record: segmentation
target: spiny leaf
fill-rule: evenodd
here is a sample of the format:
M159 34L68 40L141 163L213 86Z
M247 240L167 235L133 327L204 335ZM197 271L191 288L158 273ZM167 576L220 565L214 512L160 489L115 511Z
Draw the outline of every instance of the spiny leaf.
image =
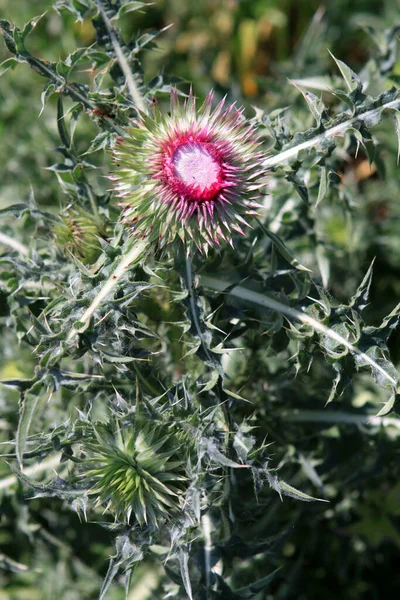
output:
M306 101L311 113L313 116L318 126L322 123L320 122L327 120L329 116L323 103L321 99L309 91L305 90L300 87L292 80L291 81L292 85L297 89L298 89Z
M351 92L358 88L362 89L361 88L362 86L360 78L352 71L350 67L340 60L335 58L335 56L329 51L330 54L333 59L338 67L349 90Z
M308 502L313 501L326 502L330 502L327 500L313 497L297 489L283 481L279 479L279 489L286 495L304 501Z
M355 309L362 311L367 305L372 278L373 272L373 266L376 259L373 259L365 275L356 292L352 297L349 302L349 306Z
M112 18L112 20L117 20L121 18L127 14L131 12L139 10L146 6L146 3L137 1L127 1L120 7L118 11Z
M293 267L301 271L312 272L311 270L299 263L281 239L268 229L258 220L258 223L261 228L263 232L274 244L277 249L284 259L288 261Z
M13 57L10 57L2 62L1 64L0 62L0 77L6 73L9 69L14 69L15 66L20 62L17 58Z
M43 387L42 382L37 382L26 391L21 397L20 415L18 425L16 437L16 453L18 461L21 467L23 466L23 457L26 443L30 430L30 428L36 412L38 408L41 397L41 391Z
M193 600L192 589L189 572L189 548L181 548L178 555L182 579L184 586L186 592L189 599Z
M321 166L320 169L320 180L319 184L317 200L315 206L316 208L325 197L328 191L329 187L329 177L328 175L329 171L327 167L325 166Z
M254 594L256 594L261 591L265 591L273 580L276 574L280 571L282 567L278 567L272 571L272 572L258 580L241 588L235 589L235 593L240 594L241 597L250 599L254 598Z
M399 164L400 156L400 111L396 109L395 109L387 108L389 109L385 109L385 111L392 119L394 124L396 135L397 135L398 143L397 163Z

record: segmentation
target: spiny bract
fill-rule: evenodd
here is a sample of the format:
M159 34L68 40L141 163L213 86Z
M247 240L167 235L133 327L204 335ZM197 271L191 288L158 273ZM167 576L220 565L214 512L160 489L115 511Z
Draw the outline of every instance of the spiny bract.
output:
M185 465L182 459L182 453L178 456L181 444L175 439L174 434L157 425L139 423L120 429L116 426L113 431L101 424L96 426L95 433L98 443L91 443L86 446L89 456L84 463L89 468L84 471L84 476L89 478L93 483L88 495L97 497L96 504L108 507L119 519L129 522L132 514L141 526L147 524L157 527L160 519L167 519L171 513L180 509L180 497L183 493L186 478L184 469Z
M119 142L113 152L116 168L110 177L114 182L116 192L125 208L122 217L136 232L163 247L179 237L188 250L193 242L200 251L207 253L208 249L226 241L232 244L232 232L236 231L242 234L250 216L257 214L256 210L260 206L257 202L264 184L259 148L260 142L253 126L243 118L243 109L238 109L233 105L225 106L224 99L212 110L213 93L209 93L201 107L197 109L195 97L190 93L182 105L175 90L171 94L171 107L169 115L156 104L152 105L152 115L141 114Z
M92 214L80 209L75 209L61 216L61 222L54 227L54 231L56 242L64 253L70 253L86 264L90 264L96 261L102 250L100 240L106 233L104 224Z

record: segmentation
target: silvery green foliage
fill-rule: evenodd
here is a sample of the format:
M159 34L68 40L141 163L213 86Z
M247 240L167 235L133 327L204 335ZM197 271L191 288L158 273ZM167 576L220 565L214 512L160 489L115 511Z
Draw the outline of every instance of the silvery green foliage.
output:
M388 350L388 339L399 324L399 306L372 325L367 320L373 265L354 283L354 276L341 287L339 260L321 225L329 202L350 218L355 209L356 196L341 172L342 164L359 151L381 171L396 134L400 138L400 94L391 75L396 60L396 27L380 35L379 51L359 75L335 58L338 74L327 87L316 80L296 79L290 93L293 107L257 108L253 120L264 140L264 168L270 182L269 193L249 236L234 235L234 247L189 259L179 241L166 255L146 246L120 271L120 266L137 243L101 176L109 169L109 154L104 154L102 166L89 160L98 149L111 150L139 110L131 92L135 88L145 108L155 96L162 104L172 82L160 76L145 84L140 63L143 48L153 48L158 32L124 41L117 24L128 12L145 9L145 3L124 1L60 0L54 6L60 14L70 13L79 21L90 16L97 33L96 43L52 64L31 54L25 44L37 20L20 29L2 19L0 27L10 55L1 71L26 63L44 78L43 111L55 110L48 102L55 97L60 161L50 166L59 182L65 207L59 215L36 206L33 192L26 203L19 201L0 212L7 240L17 220L26 224L27 238L0 253L1 322L11 339L35 357L31 377L14 376L3 380L3 385L20 392L19 417L14 444L9 444L7 458L24 486L37 498L60 498L84 519L95 520L112 532L116 548L98 597L105 598L115 577L124 579L127 591L134 570L145 560L161 569L154 598L261 599L280 576L278 555L289 534L289 528L307 514L301 501L312 503L321 519L325 501L336 499L330 464L321 465L343 431L317 439L303 423L309 420L330 422L334 409L321 410L326 403L341 407L337 422L371 423L376 441L383 416L394 410L399 376ZM85 113L98 127L84 154L77 151L73 139ZM57 456L57 476L50 473L39 484L26 468ZM374 126L391 123L390 141L376 141ZM350 399L360 385L370 398L356 410ZM90 86L77 81L77 73L85 67L97 72ZM56 402L60 411L46 420L46 403ZM344 476L353 487L351 460ZM126 85L126 67L132 75L134 87ZM353 452L360 457L367 451L361 443ZM98 172L101 183L93 184L92 171ZM359 463L359 479L368 475ZM335 468L346 460L335 459Z

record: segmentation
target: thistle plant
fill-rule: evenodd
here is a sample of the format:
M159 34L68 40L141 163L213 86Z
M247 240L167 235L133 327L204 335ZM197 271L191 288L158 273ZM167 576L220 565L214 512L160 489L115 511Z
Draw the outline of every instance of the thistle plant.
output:
M4 58L1 65L0 128L5 131L0 149L0 410L2 541L0 587L5 598L114 600L125 596L129 600L242 600L338 598L385 597L388 579L395 593L400 587L392 566L398 552L399 481L398 442L400 271L398 157L400 110L398 42L398 1L386 0L358 15L356 3L343 0L313 15L312 3L249 2L177 3L171 0L152 6L126 0L59 0L46 3L47 13L21 26L13 4L7 6L10 20L0 19ZM180 9L175 30L165 27Z

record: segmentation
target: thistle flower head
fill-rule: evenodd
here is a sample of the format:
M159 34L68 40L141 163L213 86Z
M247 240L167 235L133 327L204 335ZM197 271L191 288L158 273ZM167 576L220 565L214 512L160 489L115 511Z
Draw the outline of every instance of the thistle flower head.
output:
M236 231L242 234L250 216L256 214L257 200L263 185L259 141L253 127L245 121L242 112L233 105L226 106L224 99L212 110L213 94L209 94L201 107L197 109L196 100L191 93L182 105L176 92L172 92L170 114L163 112L157 104L153 106L151 115L141 114L114 150L115 170L111 177L114 182L115 190L125 208L123 217L127 223L132 223L136 231L163 246L179 237L187 248L193 242L200 251L208 252L209 247L217 246L224 240L232 244L232 232Z
M89 467L83 474L93 482L88 494L96 497L96 504L104 506L112 511L117 518L129 522L132 514L141 526L147 524L157 527L159 519L166 518L179 509L179 500L186 480L182 455L178 456L180 444L172 441L170 432L166 432L158 426L138 423L123 429L112 431L104 425L97 426L95 430L97 441L86 446L89 456L84 463Z

